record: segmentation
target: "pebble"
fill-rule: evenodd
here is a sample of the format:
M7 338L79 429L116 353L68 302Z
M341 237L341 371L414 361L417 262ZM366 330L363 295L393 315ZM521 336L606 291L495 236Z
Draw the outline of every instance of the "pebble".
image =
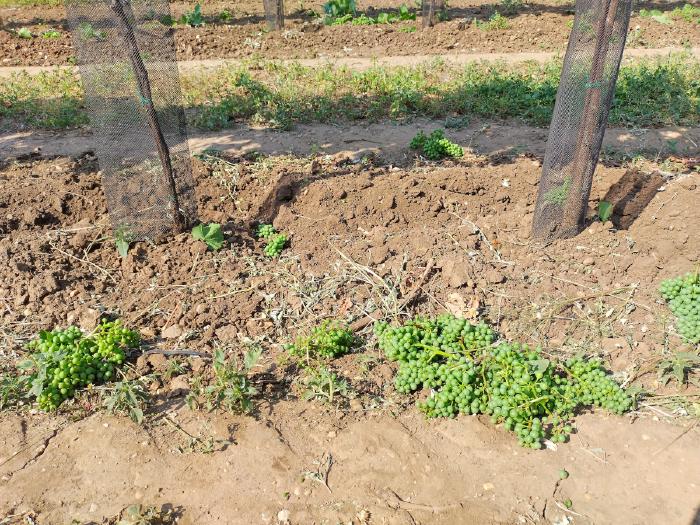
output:
M175 339L181 336L183 332L182 327L176 324L177 325L172 325L161 332L162 337L168 339Z
M594 258L589 256L583 259L582 264L585 266L591 266L595 264L595 260Z
M504 275L495 269L491 269L485 273L485 277L488 282L492 284L496 284L503 283L506 279Z

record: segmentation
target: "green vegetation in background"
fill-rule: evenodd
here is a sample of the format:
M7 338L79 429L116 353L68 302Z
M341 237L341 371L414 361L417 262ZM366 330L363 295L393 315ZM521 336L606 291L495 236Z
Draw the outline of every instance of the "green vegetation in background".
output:
M448 116L463 115L490 118L518 118L529 124L547 126L551 119L561 68L560 63L508 65L504 63L477 63L455 66L437 60L413 67L389 68L377 65L362 71L331 66L311 67L267 61L224 67L214 71L186 74L181 81L191 124L200 129L222 129L241 122L259 124L287 130L297 123L392 119L399 121L419 117L442 119ZM609 120L612 125L631 127L648 127L670 125L697 125L700 121L700 62L687 54L680 54L662 59L646 59L622 66ZM21 73L0 81L0 120L29 127L54 129L79 126L88 123L82 105L82 91L78 77L63 69L34 76Z
M0 0L0 8L19 7L44 6L57 6L63 4L63 0Z

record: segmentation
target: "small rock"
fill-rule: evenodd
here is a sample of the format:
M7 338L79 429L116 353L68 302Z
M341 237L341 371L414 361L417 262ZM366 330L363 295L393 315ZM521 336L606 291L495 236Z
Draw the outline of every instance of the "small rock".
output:
M494 484L489 482L483 484L483 489L487 491L494 490L495 488Z
M92 308L88 308L80 313L79 318L79 323L80 327L84 330L91 330L96 327L96 326L101 314L98 310Z
M442 273L449 286L453 288L459 288L467 284L470 279L467 270L467 265L466 261L456 258L445 258L441 263Z
M137 358L136 363L136 368L138 372L143 373L147 371L148 367L148 358L147 356L142 354Z
M505 282L506 278L502 273L494 269L489 269L484 275L487 281L492 284L499 284Z
M349 406L352 411L359 412L363 410L364 408L362 403L359 399L355 398L354 398L349 401Z
M280 524L288 524L289 522L290 514L289 510L285 509L279 511L277 515L277 519Z
M182 327L176 324L168 327L161 332L161 336L166 339L177 339L182 335L183 331Z
M190 361L191 365L192 372L197 373L201 372L204 368L206 366L206 362L200 357L195 357Z
M147 359L148 363L156 370L164 370L167 366L167 359L164 355L155 353L147 355Z
M186 375L181 375L173 378L170 383L169 388L168 397L175 397L187 394L190 390L188 379Z
M595 264L595 260L594 258L589 256L583 259L582 264L585 266L591 266Z

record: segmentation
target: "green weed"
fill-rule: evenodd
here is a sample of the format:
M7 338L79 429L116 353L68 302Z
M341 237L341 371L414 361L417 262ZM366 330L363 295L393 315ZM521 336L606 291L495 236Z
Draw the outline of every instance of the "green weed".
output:
M648 10L646 9L641 9L639 12L639 16L643 18L649 18L657 22L662 24L669 25L673 23L671 19L668 14L664 13L657 9Z
M680 386L692 383L696 386L700 386L700 380L690 376L694 371L700 371L700 355L693 352L677 352L668 358L660 362L658 367L659 381L664 385L668 384L671 380L675 380Z
M296 123L327 122L388 119L403 121L418 117L443 119L447 116L495 118L516 118L533 125L544 126L550 123L561 70L560 63L509 65L502 63L481 63L453 66L440 61L433 61L414 67L395 67L375 66L363 71L331 66L307 67L297 64L262 62L223 67L212 72L184 75L182 82L188 116L195 127L203 129L222 129L242 122L288 130ZM668 125L694 126L700 123L700 62L689 55L680 54L663 59L636 61L621 68L609 120L611 125L646 128ZM0 80L0 118L4 124L29 128L57 129L81 126L88 122L82 106L82 89L78 77L68 70L56 70L38 75L18 74Z
M481 30L490 31L508 29L509 27L508 19L500 14L497 10L487 21L481 21L477 19L474 19L474 26Z
M179 22L184 25L188 25L192 27L199 27L204 25L204 20L201 9L201 4L197 3L194 8L192 12L183 14Z
M319 365L311 367L305 368L305 372L301 379L301 382L304 388L303 398L306 400L318 400L332 405L338 402L339 400L347 397L350 390L347 381L341 378L327 366L323 365Z
M61 37L61 33L58 31L54 29L49 29L40 34L42 38L50 39L59 38Z
M191 391L187 398L187 403L191 408L205 406L208 410L221 409L234 413L250 413L254 407L252 397L258 392L251 383L249 376L251 371L257 363L262 352L260 348L252 348L245 353L242 365L234 358L226 356L224 350L218 348L214 354L213 364L214 378L209 384L204 385L202 377L194 377Z
M33 36L32 32L28 29L23 27L24 28L17 29L15 33L19 38L27 39L31 39L34 37Z
M103 406L109 413L125 415L129 417L137 424L141 424L144 419L144 413L150 401L150 396L144 378L140 378L129 380L122 373L122 379L115 383L100 387Z
M18 375L7 372L0 372L0 411L10 408L18 407L24 404L29 397L29 392L31 385L30 376L24 375Z
M548 203L556 205L562 205L566 200L568 196L570 190L571 182L571 178L567 177L561 185L553 188L546 192L544 196L544 200Z
M671 13L671 17L678 19L682 19L687 22L694 23L700 23L700 7L696 7L690 4L686 4L681 8L675 8Z

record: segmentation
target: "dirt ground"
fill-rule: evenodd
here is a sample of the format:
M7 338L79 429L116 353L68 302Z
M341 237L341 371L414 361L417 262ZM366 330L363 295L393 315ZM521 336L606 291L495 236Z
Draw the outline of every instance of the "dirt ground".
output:
M406 149L402 159L348 152L305 156L235 156L195 162L200 219L224 224L228 245L216 254L185 233L164 245L139 244L121 261L112 243L96 162L92 156L42 158L37 156L5 161L0 173L0 332L3 364L19 359L24 341L39 329L75 323L90 329L102 312L116 314L143 333L149 349L197 351L208 355L217 347L237 352L251 339L265 350L252 379L260 392L253 416L234 416L187 409L183 396L195 371L206 365L201 358L181 359L184 373L152 384L156 402L144 428L84 404L56 417L25 411L0 414L0 515L16 521L28 516L38 524L66 524L72 519L100 523L133 502L172 506L184 524L232 523L475 524L555 523L694 524L700 512L698 427L688 415L699 409L698 389L657 384L657 364L664 354L679 347L657 292L659 280L697 268L700 251L697 209L700 178L692 158L673 158L634 175L613 159L604 159L595 175L589 227L576 238L541 247L529 238L541 158L526 151L467 153L461 161L415 162ZM579 416L573 439L555 450L533 451L520 448L512 435L478 416L426 422L410 400L393 391L393 366L383 360L367 327L365 346L336 364L353 389L349 400L333 407L301 400L294 370L283 362L281 344L327 317L353 322L379 306L384 315L402 317L416 313L459 312L476 299L480 315L494 324L505 337L540 345L555 356L597 351L622 382L655 392L627 417L613 417L600 412ZM279 261L266 259L251 227L262 220L289 234L292 242ZM399 305L431 263L434 267L410 310ZM611 223L593 221L595 204L604 198L617 206ZM164 371L175 358L136 360L140 373ZM558 480L561 467L571 472L567 480Z
M176 26L175 33L179 60L197 60L219 58L246 58L252 56L268 58L297 58L356 57L538 51L564 51L570 30L568 24L573 18L573 4L556 0L546 0L527 3L516 12L507 15L509 28L487 31L475 27L473 20L485 21L500 7L497 3L478 0L459 0L450 2L450 19L427 30L409 31L415 22L366 26L326 26L316 23L307 10L323 13L321 1L288 3L285 31L279 33L267 32L263 14L262 2L202 2L206 23L203 27ZM4 20L4 31L0 29L0 66L36 65L66 65L72 58L72 46L62 7L22 7L0 9L0 19ZM697 23L679 19L667 24L634 14L630 26L628 48L696 47L700 45L700 34ZM379 0L370 2L358 2L358 11L373 17L382 10L396 10L401 3L396 1ZM42 38L22 39L11 32L23 27L38 35L50 28L60 31L59 38ZM644 8L670 11L684 2L641 2L635 6L635 13ZM171 8L176 18L193 9L194 2L174 2ZM219 20L219 14L227 9L234 18L226 22Z

